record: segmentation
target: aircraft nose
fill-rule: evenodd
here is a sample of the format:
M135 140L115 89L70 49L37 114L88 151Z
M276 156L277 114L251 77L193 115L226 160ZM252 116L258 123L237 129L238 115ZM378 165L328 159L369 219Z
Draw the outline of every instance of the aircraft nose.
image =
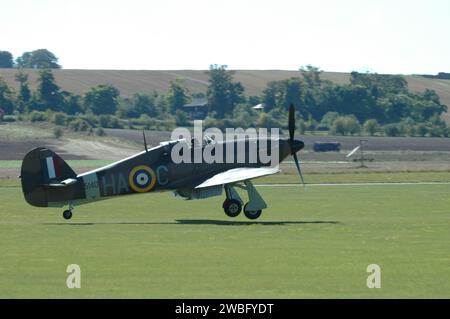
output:
M303 141L299 140L294 140L292 144L292 149L294 153L295 151L295 153L299 151L305 147L303 146L305 146Z

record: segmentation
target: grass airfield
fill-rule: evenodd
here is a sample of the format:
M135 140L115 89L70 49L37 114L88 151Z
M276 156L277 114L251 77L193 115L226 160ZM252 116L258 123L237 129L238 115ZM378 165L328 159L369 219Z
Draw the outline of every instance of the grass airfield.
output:
M304 190L301 186L289 187L267 186L258 188L269 205L258 222L249 221L242 215L233 220L225 216L221 207L223 198L217 197L201 201L186 201L176 198L170 193L158 193L123 197L74 208L74 217L68 222L62 219L61 209L38 209L25 204L17 181L0 179L0 298L7 298L233 298L450 298L450 184L311 186ZM305 179L323 182L330 179L341 183L371 181L379 174L311 174ZM66 284L68 264L78 264L81 268L81 289L67 289ZM367 289L368 264L381 265L382 289ZM402 179L408 181L450 181L449 172L425 180L426 173L407 173ZM278 178L256 180L255 184L291 182L293 176L280 174Z

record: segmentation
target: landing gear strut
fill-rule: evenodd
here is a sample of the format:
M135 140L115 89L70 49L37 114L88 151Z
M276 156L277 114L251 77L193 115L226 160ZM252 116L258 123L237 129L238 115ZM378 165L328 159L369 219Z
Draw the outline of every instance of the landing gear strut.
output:
M242 209L242 200L237 192L233 186L241 188L247 191L249 199L249 202L245 204L244 209L244 213L247 218L251 220L254 220L260 217L263 209L268 207L251 182L249 181L244 181L244 185L236 184L232 185L225 185L225 191L227 197L223 204L223 207L226 215L230 217L235 217L239 215Z
M65 210L63 213L63 218L67 220L71 219L73 214L72 212L73 210L73 206L71 205L69 205L69 209Z

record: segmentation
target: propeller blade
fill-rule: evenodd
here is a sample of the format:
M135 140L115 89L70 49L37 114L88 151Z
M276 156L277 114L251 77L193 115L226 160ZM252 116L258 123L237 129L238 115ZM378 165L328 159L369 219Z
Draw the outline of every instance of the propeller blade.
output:
M293 148L295 131L296 127L295 126L295 108L293 104L290 104L289 113L288 123L289 135L289 144L291 149L291 153L294 159L294 161L301 179L302 184L306 187L301 169L300 163L298 159L297 155Z
M295 108L293 104L291 104L289 110L288 128L289 130L289 139L291 143L294 139L295 129Z
M302 184L305 185L304 179L302 173L300 163L299 161L296 153L291 154L293 155L294 161L296 165L297 169L301 179Z

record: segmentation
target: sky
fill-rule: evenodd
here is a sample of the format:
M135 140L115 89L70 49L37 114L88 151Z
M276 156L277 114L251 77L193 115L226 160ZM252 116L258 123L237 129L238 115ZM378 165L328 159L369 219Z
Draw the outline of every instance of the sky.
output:
M352 71L403 74L433 74L450 71L450 0L316 0L312 1L292 0L80 0L0 0L1 15L0 24L0 50L10 51L16 58L24 52L42 48L48 49L59 58L59 63L66 69L122 69L145 70L207 69L211 64L227 65L229 69L269 69L298 70L300 66L312 64L325 71L344 72Z

